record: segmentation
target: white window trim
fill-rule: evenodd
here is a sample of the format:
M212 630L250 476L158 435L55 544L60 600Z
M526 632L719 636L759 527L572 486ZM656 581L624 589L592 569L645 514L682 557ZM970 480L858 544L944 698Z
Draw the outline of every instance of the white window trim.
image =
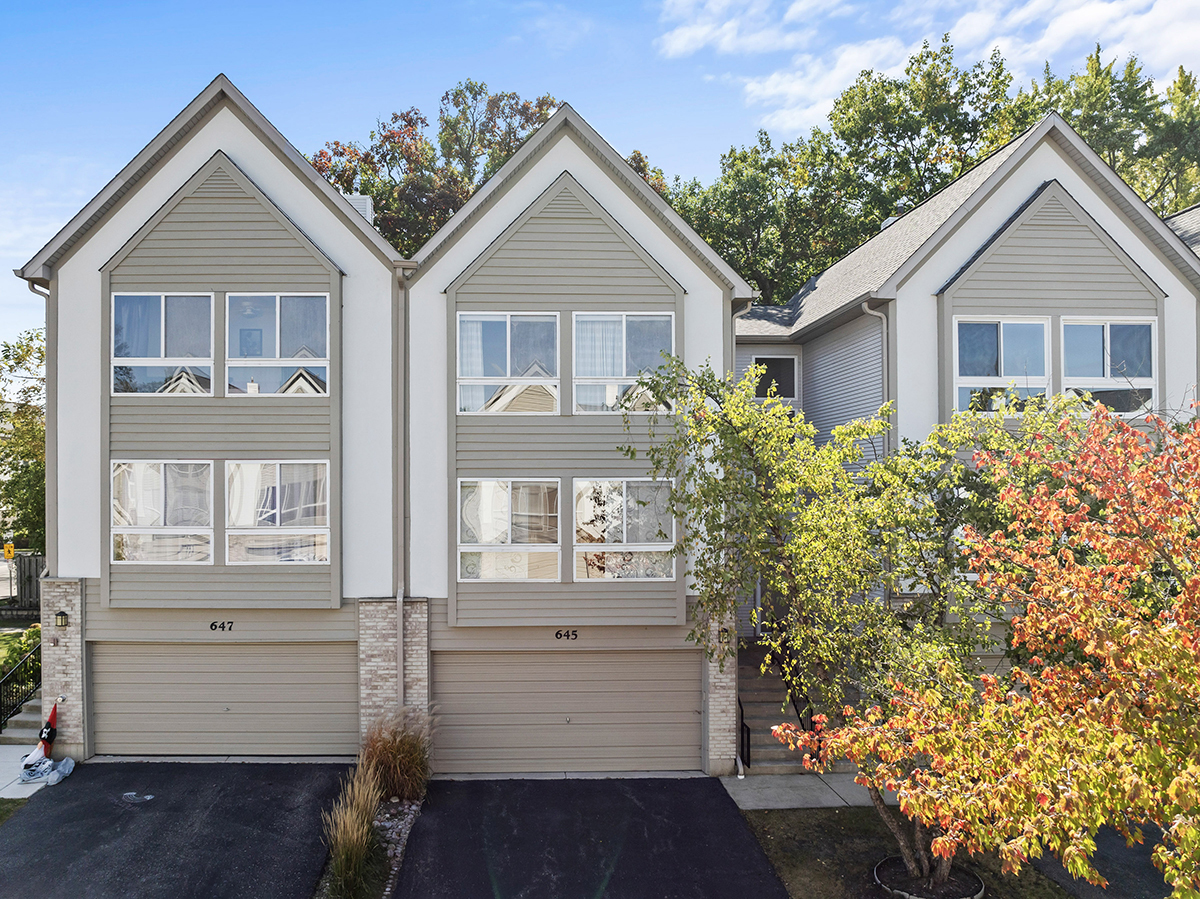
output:
M218 395L215 390L215 294L211 292L163 291L110 291L110 348L109 385L110 397L210 397ZM160 301L160 348L165 353L166 345L166 319L165 300L169 297L208 297L210 310L210 330L209 353L207 359L199 357L116 357L115 352L115 300L118 296L158 297ZM172 394L119 392L115 390L115 370L117 366L130 367L209 367L210 387L208 394Z
M457 479L455 501L457 549L455 557L457 584L499 584L512 583L549 584L562 582L563 503L561 478L542 478L490 476L486 477L463 477ZM462 515L461 492L463 483L475 483L483 481L500 481L509 483L509 534L511 539L512 527L512 484L536 484L545 485L554 484L558 492L558 540L553 544L523 544L519 543L487 544L468 544L462 542ZM520 551L555 553L556 557L555 578L462 578L462 570L461 557L464 552L495 553Z
M955 315L952 322L953 334L953 391L951 408L959 411L958 406L959 388L999 388L1014 387L1020 389L1036 390L1040 387L1043 394L1048 397L1052 390L1051 327L1051 318L1047 316L961 315ZM959 376L959 351L958 324L971 322L998 323L998 365L1003 366L1003 324L1043 324L1044 377L1031 379L1014 376L981 377L979 376ZM981 412L978 414L996 414L991 412Z
M330 475L330 463L328 459L239 459L227 459L224 466L225 515L224 564L237 567L252 566L274 568L281 566L328 566L332 564L333 552L331 526L271 526L237 527L230 525L230 477L232 466L244 464L276 465L276 516L281 515L278 505L281 494L279 466L283 464L309 464L325 466L327 493L327 521L331 520L333 499ZM299 535L322 534L326 536L329 559L322 561L230 561L229 538L234 535L259 535L263 534L294 534Z
M577 579L574 574L580 553L592 552L672 552L676 546L678 524L673 515L670 541L666 543L579 543L577 539L576 502L579 482L607 481L620 481L622 485L622 538L626 536L628 521L627 509L628 497L626 485L630 483L645 483L673 485L673 479L658 479L647 477L624 478L620 477L593 476L573 478L571 498L571 525L573 537L573 547L571 571L574 582L591 584L610 583L671 583L677 580L677 556L671 555L671 576L667 578L599 578Z
M1064 347L1060 368L1064 393L1071 391L1116 390L1149 388L1151 392L1150 411L1158 410L1158 351L1157 318L1150 316L1121 316L1107 317L1088 316L1084 317L1063 317L1060 322L1060 346ZM1088 378L1070 377L1066 376L1065 353L1065 329L1067 325L1104 325L1105 355L1104 363L1106 371L1110 368L1110 341L1109 328L1110 324L1128 324L1149 325L1151 330L1151 361L1152 373L1150 377L1136 378L1118 377ZM1119 415L1140 416L1146 412L1115 413Z
M610 378L604 377L580 376L576 373L578 356L577 325L578 318L622 317L622 361L626 362L627 318L632 317L669 317L671 321L671 344L669 352L672 357L676 352L676 333L675 312L670 310L629 312L621 311L601 311L573 312L571 333L572 347L572 385L571 410L574 415L614 416L623 414L620 410L608 411L589 411L579 409L575 398L576 388L581 385L599 385L604 386L615 383L619 386L636 384L641 373ZM630 415L643 415L662 414L652 410L629 410Z
M752 358L752 364L757 365L762 360L786 360L792 363L793 382L792 389L792 394L790 397L777 394L777 398L786 403L793 403L798 401L799 397L799 359L794 355L754 355ZM761 400L766 397L754 397Z
M226 292L225 299L225 363L220 396L238 400L248 398L267 397L282 398L286 400L311 399L313 394L249 393L230 393L228 389L229 368L239 368L324 367L326 371L326 392L315 396L327 396L331 395L332 377L330 334L331 328L331 295L327 292L267 292ZM325 301L325 342L327 355L323 358L275 357L242 357L232 355L230 343L230 303L234 297L275 298L275 343L276 353L280 351L281 321L281 297L323 297Z
M108 561L110 565L125 566L215 566L216 552L213 503L216 468L214 460L206 459L155 459L111 459L108 481L108 495L110 542ZM205 464L209 466L209 478L208 501L210 522L207 527L143 526L124 526L113 523L113 483L117 466L127 464ZM209 538L210 555L208 561L144 561L115 559L115 537L120 534L179 535L206 534ZM163 488L164 504L166 495L164 482Z
M454 398L456 414L462 416L500 417L505 416L558 416L562 409L561 363L561 326L559 312L518 311L460 310L456 314L455 357L454 364L456 380ZM506 371L511 370L511 319L515 317L554 317L555 349L555 370L558 374L552 378L494 377L465 377L461 375L461 326L464 316L490 316L495 318L504 317L506 326ZM497 385L505 386L540 386L553 385L555 389L555 407L553 411L539 412L492 412L482 411L468 412L460 410L460 386Z

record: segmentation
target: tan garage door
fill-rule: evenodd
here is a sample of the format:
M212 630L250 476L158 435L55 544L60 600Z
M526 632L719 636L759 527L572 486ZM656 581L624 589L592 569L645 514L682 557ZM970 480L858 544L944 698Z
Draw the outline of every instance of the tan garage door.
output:
M432 657L432 685L436 716L434 771L451 773L484 772L695 770L701 767L701 653L694 651L618 651L614 652L435 652Z
M351 754L358 750L357 653L353 643L203 645L97 643L90 646L92 721L95 751L100 754L143 755L166 754L304 755Z

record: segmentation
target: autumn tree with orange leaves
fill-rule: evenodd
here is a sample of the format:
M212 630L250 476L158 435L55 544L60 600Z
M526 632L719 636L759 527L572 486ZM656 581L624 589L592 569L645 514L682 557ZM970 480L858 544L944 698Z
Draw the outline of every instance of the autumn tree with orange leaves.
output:
M997 851L1008 872L1049 851L1074 875L1102 885L1105 881L1092 862L1098 828L1110 824L1132 841L1142 840L1141 826L1151 822L1163 831L1152 857L1177 897L1200 897L1200 646L1196 639L1200 604L1200 419L1178 426L1153 417L1136 427L1099 407L1088 419L1065 418L1056 430L1017 453L980 455L980 463L1000 487L1000 500L1012 519L1006 530L988 533L966 528L963 536L982 591L1013 608L1012 641L1029 659L1004 680L988 675L977 681L949 662L936 683L911 684L894 677L891 701L864 710L846 709L841 724L810 734L782 725L776 735L807 752L818 767L844 756L860 765L859 783L897 792L902 813L935 833L930 849L945 868L957 851ZM1047 458L1051 477L1030 488L1008 480L1011 470ZM1067 460L1048 460L1049 451L1066 443L1074 448Z

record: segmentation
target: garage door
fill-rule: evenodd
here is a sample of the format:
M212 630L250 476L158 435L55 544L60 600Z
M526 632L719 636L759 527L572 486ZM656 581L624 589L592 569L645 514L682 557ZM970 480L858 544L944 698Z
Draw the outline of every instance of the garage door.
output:
M695 651L621 652L437 652L432 655L432 686L437 718L433 760L435 771L448 773L485 772L691 770L700 769L701 711L701 654Z
M357 655L354 643L204 645L96 643L90 646L92 726L97 754L300 755L353 754L358 750Z

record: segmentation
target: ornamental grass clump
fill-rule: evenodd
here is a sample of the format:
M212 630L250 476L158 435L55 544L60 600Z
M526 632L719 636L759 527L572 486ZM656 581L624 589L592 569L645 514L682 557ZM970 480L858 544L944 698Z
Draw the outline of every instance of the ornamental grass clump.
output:
M377 718L369 728L361 753L362 764L370 769L379 784L382 796L386 798L394 797L404 801L421 801L424 797L431 771L430 762L432 727L429 714L415 709L407 709Z
M328 888L331 899L358 899L368 894L378 879L376 859L378 842L374 822L381 797L381 788L371 765L365 763L360 755L359 764L344 780L342 790L330 811L322 813L324 838L330 854L328 866Z

